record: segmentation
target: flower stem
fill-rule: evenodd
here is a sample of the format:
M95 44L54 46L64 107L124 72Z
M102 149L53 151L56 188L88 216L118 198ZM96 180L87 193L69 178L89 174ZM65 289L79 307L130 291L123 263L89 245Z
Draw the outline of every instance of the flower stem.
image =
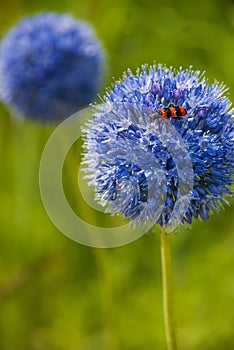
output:
M161 253L162 275L163 301L164 324L165 328L166 340L168 350L177 350L176 342L174 324L173 314L172 299L172 284L171 261L170 240L170 236L166 234L166 230L164 226L161 231Z

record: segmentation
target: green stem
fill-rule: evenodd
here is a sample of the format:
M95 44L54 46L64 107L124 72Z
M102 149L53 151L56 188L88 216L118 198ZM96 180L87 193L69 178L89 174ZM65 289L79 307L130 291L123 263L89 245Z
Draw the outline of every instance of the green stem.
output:
M163 301L164 322L166 338L167 348L169 350L177 350L176 342L174 324L173 316L172 295L172 284L171 261L170 240L170 236L166 234L166 230L164 226L161 231L161 253L162 275Z

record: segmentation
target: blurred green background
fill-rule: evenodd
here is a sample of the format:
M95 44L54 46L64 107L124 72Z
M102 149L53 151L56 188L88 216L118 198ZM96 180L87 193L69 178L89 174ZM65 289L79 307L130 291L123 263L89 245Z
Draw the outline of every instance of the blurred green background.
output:
M0 317L0 350L138 350L165 349L162 308L159 230L149 234L129 245L113 249L95 249L80 245L63 236L51 223L41 203L38 182L38 172L41 154L48 138L56 126L43 126L37 123L12 118L7 108L0 105ZM121 0L115 2L104 0L9 0L1 3L0 20L1 36L23 16L45 10L69 12L77 18L91 21L108 54L108 67L106 86L111 84L113 76L118 79L127 68L134 70L143 63L162 62L176 67L193 65L195 69L205 70L210 80L217 79L229 86L230 99L234 102L234 0L159 1ZM234 229L233 208L227 206L225 210L213 215L208 222L195 221L190 229L180 229L177 235L171 235L173 261L173 275L176 321L179 350L195 350L234 349ZM77 186L77 166L74 162L75 158L79 159L80 146L77 142L67 157L64 172L64 186L71 204L76 211L89 222L101 221L103 225L109 225L115 220L106 215L99 216L80 201Z

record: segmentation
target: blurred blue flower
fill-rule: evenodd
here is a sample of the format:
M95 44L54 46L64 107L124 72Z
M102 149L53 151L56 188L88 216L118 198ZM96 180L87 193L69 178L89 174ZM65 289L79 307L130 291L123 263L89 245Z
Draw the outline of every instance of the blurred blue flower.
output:
M93 116L84 129L86 136L84 147L84 169L91 184L96 187L96 198L109 212L121 214L135 224L142 225L148 221L173 228L178 224L191 223L193 217L207 220L212 209L218 211L226 201L225 196L231 195L230 187L233 183L234 165L234 126L230 101L224 96L225 86L216 82L209 85L203 74L190 68L184 71L181 67L178 71L161 65L155 65L151 67L144 66L134 75L129 69L121 81L117 81L104 97L103 104L99 106ZM165 108L170 103L184 107L188 114L181 120L172 119L168 120L163 119L157 111L161 108Z
M0 98L18 114L30 118L38 119L42 121L55 121L64 119L79 109L88 105L95 98L103 78L103 67L104 55L100 44L95 37L93 31L89 25L66 14L46 13L41 13L31 17L24 18L13 28L4 37L0 46Z

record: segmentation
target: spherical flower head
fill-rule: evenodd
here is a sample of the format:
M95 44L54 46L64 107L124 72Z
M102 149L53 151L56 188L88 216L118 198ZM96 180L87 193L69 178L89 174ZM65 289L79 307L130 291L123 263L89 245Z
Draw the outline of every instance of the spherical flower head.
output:
M134 75L129 69L121 81L117 81L104 97L103 104L99 106L93 116L84 129L86 136L84 147L84 170L91 183L96 189L96 199L112 213L121 214L136 225L145 225L148 221L152 224L158 223L169 231L175 228L178 224L191 223L193 217L207 220L212 209L219 210L227 195L231 195L231 186L233 182L234 166L234 126L230 101L224 96L225 86L216 82L209 85L203 74L190 68L186 70L169 68L156 64L152 67L144 66ZM182 117L176 118L182 110L186 113ZM162 110L169 119L162 117Z
M23 19L13 28L4 37L0 46L0 98L12 108L14 112L27 118L33 118L43 121L56 121L64 119L79 109L88 105L96 96L101 84L103 76L104 54L100 44L96 38L92 29L89 25L66 14L48 13L41 13L31 17L27 17Z

